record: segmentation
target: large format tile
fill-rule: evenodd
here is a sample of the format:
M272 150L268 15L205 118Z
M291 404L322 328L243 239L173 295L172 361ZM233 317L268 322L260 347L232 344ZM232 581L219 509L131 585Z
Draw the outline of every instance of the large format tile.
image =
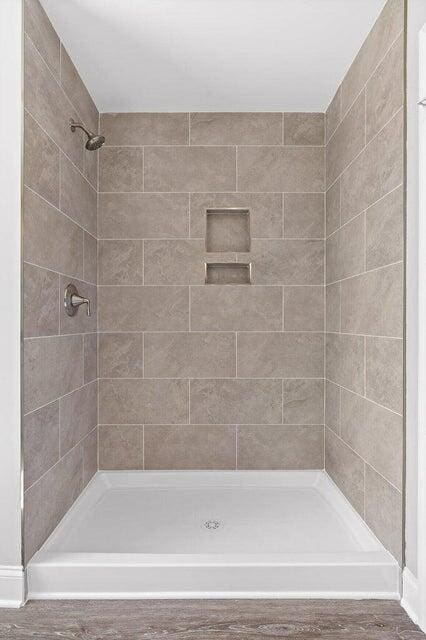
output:
M221 113L217 112L211 113L204 113L196 112L190 114L190 141L192 145L229 145L254 144L258 145L267 144L282 144L282 113Z
M323 145L325 134L325 121L323 113L304 113L290 112L284 114L284 145Z
M239 191L283 191L299 192L322 191L324 187L324 151L322 147L242 146L237 149L238 169L237 182Z
M63 45L61 45L61 85L72 104L79 114L81 120L90 131L98 133L98 111L86 87L80 77L72 61Z
M324 193L288 193L284 195L284 236L287 238L323 238L325 229L325 220Z
M98 430L96 426L91 432L81 443L83 459L83 484L85 487L98 470Z
M24 153L23 157L24 169L24 184L39 194L55 206L59 206L59 150L57 146L39 126L29 114L25 111L24 118Z
M149 378L220 378L235 377L236 371L236 339L234 333L209 332L205 333L200 332L188 333L183 332L175 333L169 332L165 333L144 333L144 353L145 359L144 368L145 376Z
M54 465L59 459L59 403L56 401L38 410L24 416L22 424L23 449L24 459L24 478L25 488L29 487Z
M143 333L98 333L99 347L99 377L104 378L138 378L143 377Z
M98 286L98 327L100 331L108 332L121 331L188 331L189 313L189 293L187 287L169 287L165 286L159 287L123 286Z
M60 408L60 451L62 456L90 433L97 424L98 420L98 383L95 381L65 396L59 400Z
M327 109L325 117L326 123L326 141L328 142L340 123L342 115L341 108L341 88L340 85L336 92Z
M236 443L235 426L231 425L154 425L145 427L144 439L145 455L145 469L202 469L235 469L236 463Z
M38 0L25 0L23 4L24 26L24 30L29 36L48 66L51 71L58 80L60 76L60 40L47 15Z
M279 331L282 327L282 316L283 300L281 287L268 287L239 285L207 286L191 287L191 302L190 306L191 322L191 330L208 331L250 331L254 330Z
M370 399L391 409L401 414L403 413L403 393L404 389L403 378L403 367L404 363L403 346L403 340L401 339L378 337L370 337L366 339L366 394Z
M85 333L95 333L97 330L97 286L67 277L61 276L60 281L60 303L61 307L60 316L60 334ZM86 304L80 306L77 312L74 316L69 316L65 311L63 304L63 299L64 293L68 284L74 284L78 292L81 296L90 300L90 316L87 315L88 307Z
M340 178L326 191L326 238L328 236L339 228L341 223L340 198Z
M143 444L143 425L99 425L99 468L102 470L112 469L113 470L138 470L143 469L144 464Z
M61 155L60 186L60 209L78 224L94 236L97 234L97 194L95 190L83 176L62 153Z
M144 169L145 191L173 192L178 191L224 191L236 189L235 163L235 148L218 146L214 147L201 146L187 147L182 146L170 147L152 147L145 147Z
M281 380L232 380L207 379L203 380L191 380L190 388L191 424L276 424L282 422L282 395Z
M88 282L95 284L97 284L98 272L97 256L98 246L97 238L86 232L84 232L84 252L83 279Z
M205 262L206 258L204 241L200 239L162 240L155 240L145 240L144 247L144 282L148 285L164 285L169 284L180 285L203 284L205 279ZM212 261L211 256L208 261Z
M326 379L325 392L325 424L329 429L333 430L336 434L340 434L341 414L340 407L341 387L327 380Z
M187 424L189 420L188 381L184 380L166 380L139 379L131 380L110 379L99 381L99 424Z
M282 285L319 285L324 283L324 240L302 239L298 240L292 239L281 240L277 239L253 239L250 256L252 264L252 280L253 284ZM246 256L242 253L242 261L246 261Z
M178 193L174 194L166 193L111 193L105 194L99 193L98 220L98 230L99 238L121 239L138 238L180 238L188 236L188 223L189 199L188 194Z
M96 332L91 334L86 334L83 336L84 346L84 385L98 378L98 350L97 346L98 336Z
M365 218L364 214L360 214L329 237L326 242L326 282L331 283L360 273L365 270Z
M59 274L24 263L23 270L23 314L24 336L59 335L59 307L58 303L59 291Z
M326 332L340 332L340 291L341 283L338 282L333 284L326 286L325 290L326 304Z
M282 378L291 377L302 378L306 377L317 378L323 376L324 368L324 337L322 333L306 333L292 332L288 333L270 332L245 332L238 334L237 347L237 371L239 377L248 378L260 377L265 378Z
M143 240L98 240L98 263L99 285L138 285L143 284Z
M363 518L364 516L364 461L354 452L338 437L333 432L326 428L325 439L325 469L352 505Z
M324 288L321 286L286 286L284 289L284 329L287 331L324 331Z
M342 389L341 404L341 438L361 457L398 488L402 486L402 466L403 428L402 417L362 397Z
M79 335L73 336L51 337L26 339L24 343L24 411L28 412L40 407L77 388L83 384L83 338Z
M403 187L401 186L386 196L366 211L366 269L373 269L403 260L404 242L404 200Z
M324 426L288 425L251 425L249 426L238 426L238 469L276 469L293 470L322 469L324 464Z
M324 422L324 380L320 379L289 379L283 381L283 423L287 424L322 425Z
M331 186L337 178L342 172L359 153L363 148L365 144L365 95L363 91L357 99L334 133L327 145L327 160L326 164L327 176L327 186Z
M364 393L364 372L365 368L364 349L364 338L361 336L346 335L330 333L326 335L326 377L332 381L358 393Z
M187 113L102 113L100 117L100 130L106 138L106 145L172 145L176 144L180 145L187 144L189 139L189 117Z
M143 148L131 147L103 147L99 155L99 191L104 192L139 192L144 190L144 179L143 175L144 161L144 152Z

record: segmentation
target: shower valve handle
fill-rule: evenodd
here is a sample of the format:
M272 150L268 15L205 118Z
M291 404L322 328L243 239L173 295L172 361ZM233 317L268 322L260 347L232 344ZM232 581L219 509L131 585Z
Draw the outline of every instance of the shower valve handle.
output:
M87 306L87 316L91 316L91 310L90 299L80 296L75 286L70 283L66 288L64 296L64 305L66 312L69 316L73 316L77 313L78 309L81 305L86 304Z

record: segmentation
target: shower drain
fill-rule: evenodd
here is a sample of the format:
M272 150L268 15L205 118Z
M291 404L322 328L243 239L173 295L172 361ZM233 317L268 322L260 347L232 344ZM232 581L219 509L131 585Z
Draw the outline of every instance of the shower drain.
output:
M221 522L217 520L212 519L204 522L203 525L206 529L210 530L214 530L218 529L221 525Z

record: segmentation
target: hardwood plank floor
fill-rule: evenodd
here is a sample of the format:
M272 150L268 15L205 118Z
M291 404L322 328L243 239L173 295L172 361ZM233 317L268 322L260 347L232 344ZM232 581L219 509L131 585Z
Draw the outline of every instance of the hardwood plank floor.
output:
M0 609L0 639L15 640L238 640L286 639L309 640L418 640L426 638L410 620L398 603L393 601L345 601L239 600L98 601L32 601L20 610Z

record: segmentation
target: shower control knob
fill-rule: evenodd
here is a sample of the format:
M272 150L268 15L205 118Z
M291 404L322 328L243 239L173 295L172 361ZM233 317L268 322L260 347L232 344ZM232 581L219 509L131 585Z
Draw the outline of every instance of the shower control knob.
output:
M87 306L87 316L91 315L90 303L90 299L80 296L74 284L70 284L65 288L64 299L64 305L66 313L70 316L74 316L77 312L79 307L84 304L88 305Z

